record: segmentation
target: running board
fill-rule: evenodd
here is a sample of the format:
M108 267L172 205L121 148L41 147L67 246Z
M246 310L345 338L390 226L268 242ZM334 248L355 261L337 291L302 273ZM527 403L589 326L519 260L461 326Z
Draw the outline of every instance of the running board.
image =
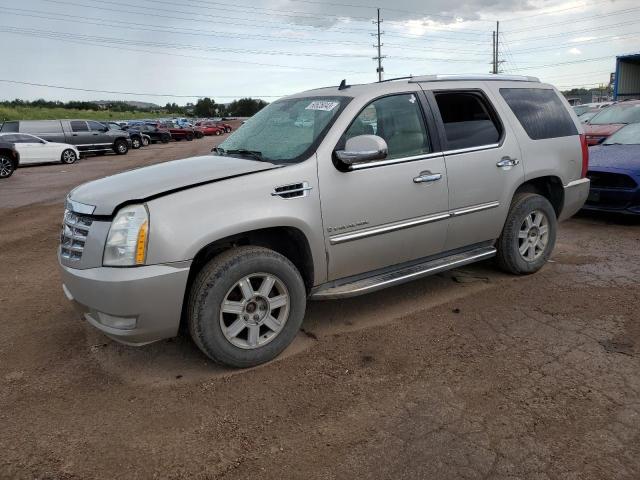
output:
M333 283L318 287L317 290L311 292L310 298L315 300L334 299L351 297L369 293L448 270L493 257L496 253L496 249L491 246L485 246L464 252L458 253L445 257L403 267L399 269L337 285Z

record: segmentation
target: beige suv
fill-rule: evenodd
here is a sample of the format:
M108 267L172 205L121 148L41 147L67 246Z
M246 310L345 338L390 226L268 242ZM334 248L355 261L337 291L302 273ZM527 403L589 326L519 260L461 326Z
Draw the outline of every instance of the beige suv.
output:
M558 221L573 215L585 202L589 188L586 145L578 119L555 88L530 77L496 76L426 76L365 85L339 85L305 92L278 100L254 116L209 155L145 167L84 184L69 193L60 249L65 294L78 306L87 322L117 341L138 345L177 335L181 324L187 327L196 344L213 360L236 367L252 366L273 359L293 340L303 320L307 299L333 299L363 294L495 256L499 267L513 274L529 274L541 269L553 251Z

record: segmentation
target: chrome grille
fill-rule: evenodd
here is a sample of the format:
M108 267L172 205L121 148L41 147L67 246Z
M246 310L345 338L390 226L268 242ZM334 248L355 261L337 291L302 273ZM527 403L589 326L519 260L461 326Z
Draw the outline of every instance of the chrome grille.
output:
M93 221L91 217L80 215L68 210L65 210L61 236L61 256L66 259L73 260L81 260L83 251L90 227Z

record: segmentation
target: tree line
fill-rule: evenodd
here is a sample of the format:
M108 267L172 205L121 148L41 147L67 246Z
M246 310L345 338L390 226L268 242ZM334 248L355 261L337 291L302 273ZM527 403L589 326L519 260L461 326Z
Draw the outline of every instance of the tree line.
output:
M0 101L0 106L15 107L56 108L83 110L122 112L138 112L163 113L175 115L203 117L229 116L250 117L266 106L267 102L259 99L243 98L234 101L226 105L216 103L214 99L206 97L200 99L195 103L188 103L183 106L173 103L168 103L163 107L144 107L122 101L97 102L93 101L51 101L39 99L33 101L17 99L9 101Z

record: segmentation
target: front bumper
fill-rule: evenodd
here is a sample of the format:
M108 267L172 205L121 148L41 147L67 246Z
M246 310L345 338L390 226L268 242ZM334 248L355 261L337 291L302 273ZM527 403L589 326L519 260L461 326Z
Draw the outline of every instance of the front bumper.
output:
M580 210L583 206L588 198L590 186L590 180L587 178L583 178L571 182L564 187L564 201L562 210L558 219L561 221L568 219Z
M176 336L178 332L183 302L189 271L189 264L185 262L174 265L155 265L130 268L119 268L103 267L80 270L61 265L64 293L90 324L114 340L130 345L141 345ZM104 323L105 318L127 319L135 324L131 327L123 328L115 328Z

